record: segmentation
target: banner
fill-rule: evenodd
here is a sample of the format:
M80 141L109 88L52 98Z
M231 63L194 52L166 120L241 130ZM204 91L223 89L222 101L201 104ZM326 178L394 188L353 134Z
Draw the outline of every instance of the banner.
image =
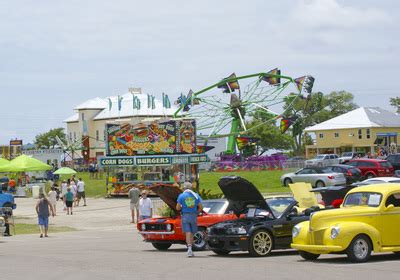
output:
M106 148L107 156L124 156L147 155L180 154L187 154L196 153L196 126L194 120L182 120L176 121L154 122L148 125L141 123L135 125L127 124L106 124L106 140L107 138Z

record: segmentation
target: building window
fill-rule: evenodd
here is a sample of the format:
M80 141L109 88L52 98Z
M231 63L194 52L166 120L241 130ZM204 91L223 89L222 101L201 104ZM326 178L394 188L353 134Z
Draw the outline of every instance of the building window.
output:
M370 139L370 129L366 129L366 138L369 139Z
M322 138L320 139L324 138L324 134L323 133L319 133L319 138Z
M96 141L99 141L99 130L96 130Z
M106 130L104 130L103 133L104 141L108 140L106 138L107 134L106 136Z
M362 129L358 129L358 139L362 139Z
M335 138L338 138L339 137L339 133L337 132L335 132L334 135Z
M82 121L84 121L85 120L84 115L84 113L82 113L81 116Z
M75 131L74 133L74 141L76 141L77 140L76 133Z
M69 136L70 141L72 141L73 137L72 139L72 131L71 133L70 131Z

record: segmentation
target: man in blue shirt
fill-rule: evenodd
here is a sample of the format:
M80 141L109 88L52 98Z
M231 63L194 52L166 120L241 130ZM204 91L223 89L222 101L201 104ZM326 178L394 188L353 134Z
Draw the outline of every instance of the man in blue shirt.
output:
M202 201L200 196L192 190L193 186L190 182L184 182L184 192L179 195L177 200L177 204L176 209L181 211L182 223L182 228L185 233L186 237L186 241L188 249L187 253L188 257L193 257L192 244L193 246L193 236L197 231L197 220L198 212L202 210Z

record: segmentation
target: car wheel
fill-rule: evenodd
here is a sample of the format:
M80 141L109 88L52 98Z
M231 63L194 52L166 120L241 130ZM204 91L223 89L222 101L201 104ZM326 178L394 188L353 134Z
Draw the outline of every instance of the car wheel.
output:
M250 243L249 250L250 255L256 257L261 257L269 255L273 247L273 238L269 231L263 230L258 230L253 233L253 234L250 239Z
M220 255L227 255L231 252L226 250L220 249L215 249L213 250L212 250L215 254Z
M321 255L319 254L315 254L303 251L299 251L300 256L304 259L307 260L314 260L319 259L317 258Z
M291 179L289 178L285 178L284 181L284 185L285 187L289 187L290 186L288 185L293 183Z
M393 252L396 256L400 257L400 251L396 251L394 252Z
M369 172L366 176L366 179L370 179L375 177L374 174L370 173Z
M201 251L205 249L207 244L207 236L206 229L204 228L199 228L197 232L193 235L193 250L197 251Z
M360 262L365 262L369 259L371 255L372 247L371 243L368 237L364 235L357 235L352 241L346 251L347 254L349 259L353 262L362 263Z
M324 187L325 187L325 183L322 181L317 181L315 186L317 187L315 188Z
M153 247L159 250L164 251L169 249L170 248L172 244L170 243L152 243Z

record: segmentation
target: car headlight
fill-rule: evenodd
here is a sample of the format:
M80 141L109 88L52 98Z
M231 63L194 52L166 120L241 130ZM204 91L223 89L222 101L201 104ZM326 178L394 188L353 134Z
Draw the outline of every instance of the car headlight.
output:
M144 231L146 230L146 225L144 224L141 225L141 230Z
M295 225L292 230L292 237L294 238L298 236L301 230L301 227L299 225Z
M172 228L171 224L167 224L166 226L166 230L169 231L173 230L172 229Z
M334 227L332 227L331 232L331 239L334 239L338 236L340 232L340 228L336 226Z
M227 234L234 234L232 235L239 234L245 234L247 233L246 229L242 226L240 227L232 227L227 229Z

